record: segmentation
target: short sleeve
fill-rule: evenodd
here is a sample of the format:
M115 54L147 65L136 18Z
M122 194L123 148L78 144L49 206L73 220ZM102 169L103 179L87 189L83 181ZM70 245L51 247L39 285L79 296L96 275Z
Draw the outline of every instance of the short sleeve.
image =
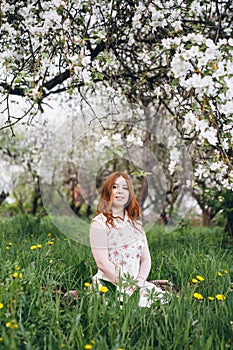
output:
M106 224L107 218L102 214L100 214L98 215L92 219L92 222L96 222L104 229L106 229Z

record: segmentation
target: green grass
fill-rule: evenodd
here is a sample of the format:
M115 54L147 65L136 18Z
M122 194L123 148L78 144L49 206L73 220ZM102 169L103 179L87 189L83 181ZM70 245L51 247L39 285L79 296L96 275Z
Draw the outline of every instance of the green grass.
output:
M62 235L50 222L46 217L42 219L22 216L18 216L12 219L2 219L0 230L1 234L0 255L1 270L0 293L0 349L14 350L27 349L37 350L76 349L84 349L86 344L90 344L93 350L141 349L150 350L154 349L167 350L213 350L233 349L233 293L231 282L233 271L233 258L232 243L219 228L191 228L186 224L168 233L161 226L155 226L147 232L152 259L152 267L149 279L170 279L180 287L179 295L172 296L170 303L165 305L154 304L151 308L139 308L137 292L120 306L116 292L112 291L102 294L91 288L84 288L84 282L91 282L91 276L97 271L89 247L76 243ZM61 293L53 291L62 287L68 289L77 289L79 297L76 306L68 300L64 302ZM195 284L190 281L198 275L205 279ZM193 293L201 293L204 299L200 300L194 298ZM219 293L227 298L221 301L215 299ZM43 247L30 250L31 246L39 244ZM208 300L209 296L215 297L213 301ZM11 276L17 271L18 277Z

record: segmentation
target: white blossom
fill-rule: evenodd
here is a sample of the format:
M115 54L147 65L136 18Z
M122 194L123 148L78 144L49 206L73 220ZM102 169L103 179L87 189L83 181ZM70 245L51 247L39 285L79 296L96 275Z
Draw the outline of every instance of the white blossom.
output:
M123 144L122 138L120 133L117 133L112 135L112 139L114 144L114 146L122 146Z
M171 159L168 167L168 168L170 175L173 175L176 169L176 164L177 166L176 161L172 160Z
M89 56L83 56L81 59L82 65L86 67L87 66L91 63L91 57Z
M178 20L174 22L173 21L172 25L176 32L177 31L181 31L182 29L182 22L179 20Z
M111 141L108 136L104 135L100 140L101 141L96 142L95 145L95 149L98 151L103 151L105 147L109 148L112 144Z
M143 142L140 137L137 137L136 141L135 139L135 144L141 147L143 146Z
M82 78L85 83L90 83L92 80L91 76L91 72L89 70L85 69L83 69L81 73Z
M176 54L173 59L171 63L171 69L173 73L175 78L180 78L178 77L186 76L188 72L192 70L193 69L191 63L185 61L181 54Z
M201 133L203 138L206 138L210 144L214 146L217 145L218 141L217 135L217 131L212 127L210 127L210 128Z
M197 123L197 118L194 113L190 111L191 112L189 112L184 115L184 122L183 126L186 131L187 134L188 132L188 134L195 129L196 121Z
M134 135L129 135L131 134L127 135L126 139L127 143L133 143L136 139Z

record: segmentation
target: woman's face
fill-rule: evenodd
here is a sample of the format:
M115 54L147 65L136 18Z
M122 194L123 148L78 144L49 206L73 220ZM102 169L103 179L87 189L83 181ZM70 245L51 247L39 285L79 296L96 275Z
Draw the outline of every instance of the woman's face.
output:
M112 195L113 193L112 207L115 208L123 208L128 204L129 198L129 191L127 182L125 178L121 176L119 176L116 180L113 186Z

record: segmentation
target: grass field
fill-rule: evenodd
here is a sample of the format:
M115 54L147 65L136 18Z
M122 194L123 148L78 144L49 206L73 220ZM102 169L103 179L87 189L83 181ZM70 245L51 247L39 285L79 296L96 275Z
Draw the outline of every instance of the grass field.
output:
M137 291L120 307L116 292L110 289L104 293L93 289L89 284L96 269L89 247L81 245L66 238L46 219L19 216L12 219L1 219L1 237L0 326L0 349L12 350L17 349L48 350L64 349L123 350L135 349L150 350L154 349L167 350L218 350L233 349L233 287L231 283L233 279L233 244L220 228L191 228L186 224L169 233L165 233L163 227L156 226L147 232L152 259L152 268L149 279L169 279L181 288L178 295L174 294L168 304L160 305L156 302L151 308L139 308ZM75 303L70 299L63 300L63 289L78 289L78 297Z

